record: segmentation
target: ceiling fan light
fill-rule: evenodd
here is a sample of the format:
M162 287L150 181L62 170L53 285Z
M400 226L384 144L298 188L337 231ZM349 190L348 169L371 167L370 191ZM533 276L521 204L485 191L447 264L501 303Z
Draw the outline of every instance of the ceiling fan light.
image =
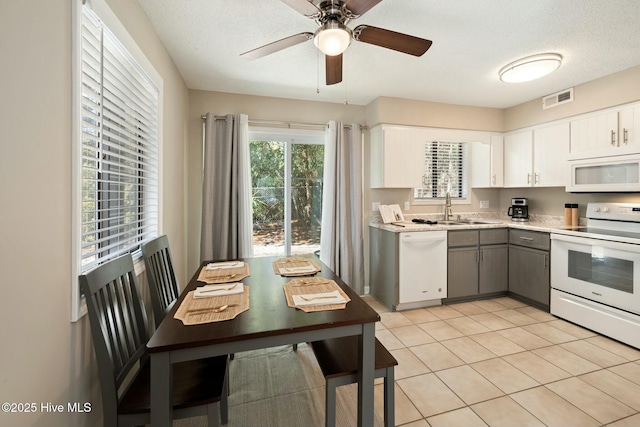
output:
M511 83L516 82L524 82L537 79L549 74L561 66L562 56L558 54L552 54L548 53L544 54L535 55L520 59L509 64L502 68L499 72L500 79L505 82Z
M319 28L314 35L314 43L318 49L326 55L331 56L339 55L345 51L351 42L351 30L344 25L334 21L329 21Z

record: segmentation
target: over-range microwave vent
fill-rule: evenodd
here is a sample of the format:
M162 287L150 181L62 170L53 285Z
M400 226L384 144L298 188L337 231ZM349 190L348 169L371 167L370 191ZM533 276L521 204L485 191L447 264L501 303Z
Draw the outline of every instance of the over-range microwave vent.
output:
M542 106L544 110L550 108L573 101L573 88L570 88L544 97L543 96L542 102Z

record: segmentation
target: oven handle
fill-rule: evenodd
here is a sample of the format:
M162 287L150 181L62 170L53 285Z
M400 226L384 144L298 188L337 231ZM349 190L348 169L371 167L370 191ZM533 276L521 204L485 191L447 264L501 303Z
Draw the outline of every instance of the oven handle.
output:
M601 246L607 248L636 253L640 253L640 245L636 245L631 243L624 243L585 237L576 237L567 235L551 233L550 238L552 239L565 242L573 243L590 246Z

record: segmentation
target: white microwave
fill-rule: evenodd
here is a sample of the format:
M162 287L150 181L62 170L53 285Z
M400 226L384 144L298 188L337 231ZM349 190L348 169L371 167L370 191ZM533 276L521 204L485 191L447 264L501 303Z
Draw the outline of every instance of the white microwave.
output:
M566 189L567 192L636 192L640 191L640 154L605 157L596 159L568 160L570 174Z

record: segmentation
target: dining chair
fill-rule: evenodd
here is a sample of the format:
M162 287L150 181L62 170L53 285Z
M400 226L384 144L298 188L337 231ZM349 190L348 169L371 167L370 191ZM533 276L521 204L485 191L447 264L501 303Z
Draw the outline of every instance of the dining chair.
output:
M171 309L178 297L180 292L177 280L175 274L167 236L164 235L142 245L142 254L144 259L147 278L150 289L150 294L156 328L160 324L167 312Z
M93 342L95 349L103 401L103 422L105 427L142 425L150 423L150 365L146 345L149 338L145 308L138 292L135 272L131 255L125 255L102 265L79 277L81 290L86 300ZM227 395L227 382L228 364L226 355L205 359L173 364L173 388L172 397L174 419L207 415L209 427L218 426L228 422Z
M344 337L311 342L311 346L324 377L326 385L325 396L326 403L325 410L325 427L335 427L336 421L336 387L357 382L358 358L358 336L349 336ZM395 403L394 390L394 367L399 363L376 337L375 342L375 369L374 378L384 378L384 427L393 427L395 416L394 407Z

